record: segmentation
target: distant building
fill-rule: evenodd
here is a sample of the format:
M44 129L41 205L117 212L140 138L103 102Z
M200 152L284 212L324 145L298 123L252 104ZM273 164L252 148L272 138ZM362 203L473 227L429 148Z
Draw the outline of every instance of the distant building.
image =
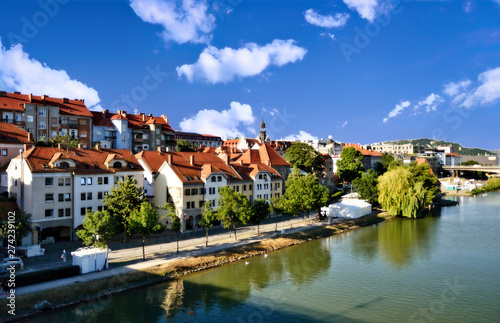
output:
M462 158L462 162L475 161L482 165L491 166L500 166L500 155L493 155L491 156L461 156Z
M368 171L370 169L374 169L376 163L378 162L382 162L382 157L383 157L382 153L379 152L374 150L362 148L360 145L352 144L344 144L343 149L350 147L357 149L356 150L360 151L363 156L363 165L364 171Z
M196 133L188 132L175 131L175 137L176 141L182 139L188 142L192 143L195 148L204 146L205 147L211 147L216 148L222 146L223 141L222 141L221 137L205 134L200 134Z
M400 156L411 154L423 154L425 151L425 145L403 144L400 145L396 144L376 143L364 146L362 146L366 149L375 150L381 153L385 153L393 155Z
M69 135L77 139L85 149L91 147L92 142L92 115L86 106L83 99L53 98L46 95L37 96L30 94L22 94L18 92L9 93L4 91L0 91L0 116L3 122L11 123L24 130L32 134L35 141L47 140L55 137L59 135Z

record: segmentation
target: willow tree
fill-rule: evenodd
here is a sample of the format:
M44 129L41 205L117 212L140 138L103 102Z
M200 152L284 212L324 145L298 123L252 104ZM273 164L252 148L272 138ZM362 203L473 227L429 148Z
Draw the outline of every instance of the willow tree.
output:
M425 205L426 197L426 191L424 187L424 183L420 181L416 181L410 170L406 167L399 167L392 170L388 171L383 175L378 178L379 202L385 210L389 212L392 215L401 215L405 217L414 218L418 217L421 213Z

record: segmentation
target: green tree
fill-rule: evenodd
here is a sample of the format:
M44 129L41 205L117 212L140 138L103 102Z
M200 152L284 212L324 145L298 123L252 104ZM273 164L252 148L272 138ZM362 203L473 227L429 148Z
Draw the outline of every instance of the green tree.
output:
M276 196L270 199L270 202L269 207L270 213L275 215L275 221L276 219L275 226L275 231L277 231L278 221L279 216L278 215L283 213L284 211L282 205L281 198L280 198Z
M237 225L245 225L248 221L250 217L251 211L250 203L247 198L243 194L235 192L228 187L222 187L219 193L220 195L218 202L218 206L217 211L219 220L223 221L224 228L231 230L232 227L234 231L235 240L237 240Z
M194 144L183 139L180 139L176 141L176 151L185 152L194 152L195 150Z
M145 238L151 234L161 233L166 229L159 221L159 216L153 206L149 202L145 201L141 203L140 209L133 210L129 219L129 227L130 235L136 233L140 233L142 237L143 260L145 260Z
M9 230L15 230L16 242L20 242L22 238L28 235L32 231L31 226L31 214L26 213L14 208L15 203L8 201L0 201L0 233L1 241L9 236ZM14 216L14 223L10 222L9 215L11 219Z
M199 224L201 227L205 228L206 232L206 247L208 247L208 240L209 230L217 219L217 214L213 208L212 209L211 202L207 201L203 206L201 213L202 216L200 221Z
M438 180L437 176L432 173L431 169L429 164L425 163L420 164L412 163L409 168L413 178L413 182L421 182L425 191L425 204L428 205L434 202L437 196L440 192L440 188L438 184Z
M108 243L118 231L119 224L118 219L107 211L99 211L92 213L89 211L86 215L83 222L83 229L77 231L77 235L82 239L85 245L93 245L100 248L106 248L106 259L105 268L107 268L108 260Z
M118 188L114 187L111 188L111 193L105 196L104 203L111 215L116 217L124 233L125 241L127 241L130 236L129 224L130 220L130 216L135 210L139 210L142 203L145 199L145 195L142 189L135 185L135 181L133 177L127 177L125 182L119 181L118 184Z
M270 212L270 205L266 201L262 199L257 199L259 200L254 200L251 204L251 211L250 218L249 220L251 224L256 225L257 225L258 231L258 235L260 234L259 229L260 224L263 220L269 216Z
M160 208L168 210L165 216L165 217L170 218L170 226L169 228L171 231L176 233L176 240L177 248L176 252L178 255L179 251L179 232L181 231L182 227L181 220L179 216L177 214L174 205L169 203L166 203L165 205Z
M318 174L323 171L324 166L324 162L323 158L320 153L313 148L309 145L305 143L293 143L286 151L284 158L295 168L298 168L306 172Z
M420 181L416 181L408 167L401 167L388 171L378 179L379 201L383 208L392 215L401 215L405 217L414 218L420 216L425 205L426 195L426 191L424 187L424 183Z
M56 148L60 143L62 148L77 148L79 143L77 138L73 136L67 135L59 135L55 137L50 139L49 138L48 145Z
M363 156L360 151L352 147L348 147L341 150L341 159L337 161L337 173L340 179L340 180L351 183L355 179L362 176L363 171Z
M374 170L380 175L384 174L389 168L389 167L391 164L395 159L392 155L387 153L383 153L382 160L383 161L376 162L374 166Z
M352 181L354 187L362 199L366 200L369 203L373 205L378 205L378 190L377 186L378 182L378 176L376 171L370 169L360 177Z
M302 175L298 170L294 169L292 173L288 178L286 182L286 190L279 202L280 206L284 211L286 213L296 216L300 213L304 213L304 221L311 210L316 210L320 212L321 207L327 205L330 199L330 194L327 188L319 184L317 177L312 174Z

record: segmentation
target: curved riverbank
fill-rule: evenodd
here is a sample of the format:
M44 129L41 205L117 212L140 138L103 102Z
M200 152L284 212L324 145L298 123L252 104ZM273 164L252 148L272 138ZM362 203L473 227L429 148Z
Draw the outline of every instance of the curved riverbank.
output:
M115 276L88 281L85 281L85 276L79 276L81 281L75 281L74 284L44 291L16 296L16 316L12 317L7 313L2 313L0 319L8 321L20 320L38 313L77 304L86 303L91 304L95 300L111 298L114 294L135 288L155 284L184 275L206 269L217 267L222 265L302 243L315 239L325 237L381 222L390 217L387 213L376 211L360 219L345 221L330 225L326 224L322 226L313 228L303 227L301 231L295 232L282 237L276 233L260 241L228 248L214 253L181 259L174 259L162 264L140 270L131 270ZM1 299L1 307L7 307L6 299Z

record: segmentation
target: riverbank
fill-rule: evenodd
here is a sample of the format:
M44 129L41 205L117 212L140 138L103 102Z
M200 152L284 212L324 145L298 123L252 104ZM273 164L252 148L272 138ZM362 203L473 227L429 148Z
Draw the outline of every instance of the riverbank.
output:
M295 228L296 232L282 236L278 233L265 236L259 241L247 243L240 241L239 245L229 244L222 250L197 256L165 261L156 260L153 266L138 270L124 269L118 275L92 280L86 280L92 274L80 276L78 281L67 286L16 296L16 316L12 317L6 311L2 311L0 319L5 320L20 320L38 313L71 305L81 304L92 307L94 300L104 300L110 298L113 294L139 287L155 284L197 271L220 266L225 264L270 252L312 240L325 237L381 222L390 217L386 212L376 211L359 219L344 221L330 225L321 222L320 226ZM7 308L7 300L1 299L0 304L1 308ZM95 274L104 274L104 272Z

